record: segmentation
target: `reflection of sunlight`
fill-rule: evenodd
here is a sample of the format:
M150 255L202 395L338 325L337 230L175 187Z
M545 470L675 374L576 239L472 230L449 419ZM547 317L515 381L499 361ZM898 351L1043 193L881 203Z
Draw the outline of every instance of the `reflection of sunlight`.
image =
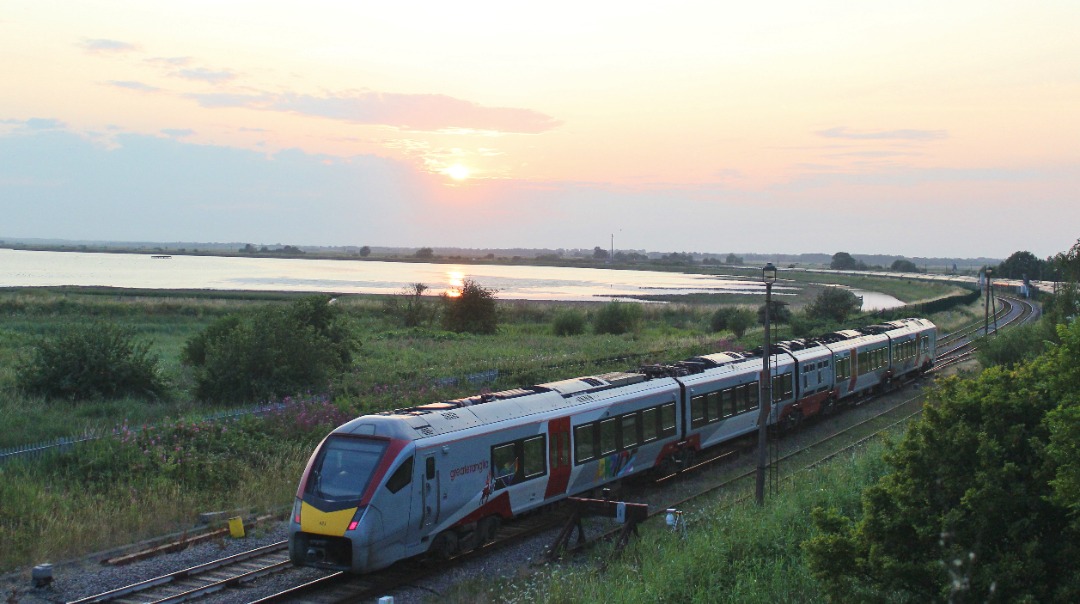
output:
M457 297L461 295L461 290L464 284L464 272L452 270L447 272L447 279L448 283L446 295L450 297Z

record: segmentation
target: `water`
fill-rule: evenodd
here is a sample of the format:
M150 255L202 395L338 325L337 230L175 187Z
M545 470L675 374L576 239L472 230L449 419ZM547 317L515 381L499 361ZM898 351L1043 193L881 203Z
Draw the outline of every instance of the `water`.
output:
M499 299L580 301L620 299L633 295L685 294L699 292L746 294L764 294L762 282L715 275L561 267L439 264L404 262L255 258L175 255L169 258L155 258L148 254L121 254L29 251L0 249L0 286L101 286L147 289L184 289L290 291L341 293L396 294L413 282L427 285L434 296L458 288L466 278L498 291ZM856 292L864 297L865 311L902 305L898 299L873 292ZM778 284L773 287L774 295L794 295L799 289Z

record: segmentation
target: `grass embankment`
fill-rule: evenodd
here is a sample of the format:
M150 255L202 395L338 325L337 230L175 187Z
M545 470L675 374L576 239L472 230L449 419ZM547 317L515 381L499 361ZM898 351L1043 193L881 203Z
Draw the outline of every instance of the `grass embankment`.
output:
M856 517L862 491L886 471L881 456L884 445L876 440L864 449L798 475L794 481L786 483L759 508L751 498L736 502L713 499L700 501L692 509L684 510L687 528L685 533L672 532L659 516L640 527L640 535L601 572L597 570L612 554L611 545L600 546L587 559L539 567L508 580L473 580L460 584L437 602L525 603L671 603L826 602L804 559L801 544L816 534L810 519L814 507L832 508Z
M227 401L205 404L193 401L188 393L193 378L178 360L185 341L218 318L256 304L293 299L292 295L180 293L52 289L48 290L0 290L0 418L0 448L93 431L114 436L41 459L0 464L0 570L71 557L189 527L198 512L239 509L259 513L289 506L301 468L315 443L335 425L355 415L573 376L631 368L643 363L675 360L715 349L756 346L761 337L760 328L736 343L730 334L710 334L708 327L715 305L682 304L644 305L641 327L625 335L552 336L553 316L570 306L592 313L598 304L502 302L502 325L497 336L456 335L432 327L403 329L385 311L383 300L369 296L342 297L339 301L363 345L351 372L335 381L332 396L305 395L282 417L224 423L197 419L218 410L238 406ZM49 401L23 396L14 387L15 365L39 336L52 333L65 324L94 319L117 322L150 339L173 388L173 396L160 400ZM468 376L498 370L495 382L469 381Z

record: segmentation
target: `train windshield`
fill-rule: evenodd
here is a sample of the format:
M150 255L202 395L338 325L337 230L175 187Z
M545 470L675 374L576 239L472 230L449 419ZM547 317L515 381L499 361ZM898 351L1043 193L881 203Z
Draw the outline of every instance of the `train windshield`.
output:
M387 441L334 436L330 436L326 441L315 464L306 486L306 492L324 500L360 500L387 446Z

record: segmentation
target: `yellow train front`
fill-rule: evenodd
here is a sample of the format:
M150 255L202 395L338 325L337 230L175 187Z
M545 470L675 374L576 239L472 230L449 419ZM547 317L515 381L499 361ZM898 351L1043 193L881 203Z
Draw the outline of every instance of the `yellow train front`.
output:
M365 572L382 568L408 555L404 550L404 539L408 526L411 490L406 488L412 480L413 440L399 426L376 417L364 417L339 427L323 441L313 454L299 484L290 522L290 559L298 565L354 572Z

